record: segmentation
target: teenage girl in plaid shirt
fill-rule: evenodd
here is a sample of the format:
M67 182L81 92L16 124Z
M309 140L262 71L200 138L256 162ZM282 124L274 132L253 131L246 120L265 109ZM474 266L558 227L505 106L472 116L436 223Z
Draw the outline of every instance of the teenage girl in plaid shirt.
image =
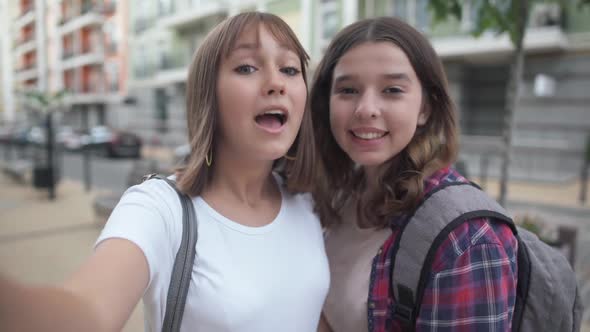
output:
M441 63L429 42L414 28L395 18L388 17L361 21L348 26L335 37L318 67L311 94L311 104L316 137L325 168L325 175L314 195L323 222L327 229L326 244L332 279L324 310L321 329L327 331L402 331L403 327L393 314L397 300L390 295L391 255L407 216L427 193L440 184L468 180L449 167L455 160L458 148L455 112ZM451 232L437 251L416 322L415 331L509 331L515 300L517 273L516 257L517 242L509 227L489 219L477 219L466 222Z

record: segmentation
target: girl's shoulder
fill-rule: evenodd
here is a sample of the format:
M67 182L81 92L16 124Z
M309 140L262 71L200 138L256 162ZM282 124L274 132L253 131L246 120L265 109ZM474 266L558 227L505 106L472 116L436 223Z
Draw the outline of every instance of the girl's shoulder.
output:
M500 258L506 258L512 261L516 261L518 246L518 241L511 228L503 222L490 218L474 218L463 222L452 231L448 235L438 248L433 265L433 270L444 270L452 267L456 265L458 261L467 260L473 265L478 259L474 257L473 252L476 251L486 250L492 252ZM481 257L482 261L486 257Z

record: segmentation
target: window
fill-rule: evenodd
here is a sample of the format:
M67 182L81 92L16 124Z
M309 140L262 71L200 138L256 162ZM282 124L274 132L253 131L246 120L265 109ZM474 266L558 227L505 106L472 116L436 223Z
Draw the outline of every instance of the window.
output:
M390 11L391 15L400 18L417 29L424 32L428 30L431 22L430 13L428 9L428 0L393 0L390 3Z
M105 69L107 77L108 91L111 92L117 92L119 89L119 64L115 62L110 62L105 64Z
M104 34L106 37L107 52L114 53L116 53L118 49L119 34L115 24L111 19L104 24L103 29Z
M505 87L508 81L509 65L491 65L489 66L467 66L463 68L463 78L461 84L462 91L460 105L461 111L460 115L461 131L467 135L496 136L501 136L502 134L505 111Z
M316 46L320 53L323 53L332 38L338 31L340 27L340 14L339 1L329 0L323 0L319 3L318 14L316 17L316 21L319 33L316 39Z
M408 11L408 2L412 0L393 0L392 12L391 14L396 17L401 19L409 23L411 23L408 18L409 18Z
M172 0L159 0L158 5L158 12L160 16L163 16L171 14L174 11L173 4Z
M331 39L336 33L339 29L339 3L336 1L327 0L323 0L320 5L320 23L321 27L322 39Z

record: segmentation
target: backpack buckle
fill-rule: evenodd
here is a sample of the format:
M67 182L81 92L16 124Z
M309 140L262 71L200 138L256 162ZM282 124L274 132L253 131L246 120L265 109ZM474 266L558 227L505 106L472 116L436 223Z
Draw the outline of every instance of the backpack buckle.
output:
M394 317L406 326L410 325L413 321L413 308L407 306L400 303L399 303L395 305L393 313Z
M399 296L394 308L393 313L394 318L399 321L402 326L404 331L413 330L414 320L414 298L413 291L409 287L400 284L398 287L398 292Z

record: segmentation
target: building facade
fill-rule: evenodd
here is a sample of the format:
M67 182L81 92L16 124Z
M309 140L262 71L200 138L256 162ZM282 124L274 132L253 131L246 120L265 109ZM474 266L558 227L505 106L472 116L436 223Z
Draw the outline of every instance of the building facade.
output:
M50 54L54 56L56 64L52 84L58 90L66 90L65 103L68 107L63 122L78 128L85 128L97 125L106 125L112 122L125 122L119 113L124 113L124 102L127 91L127 44L128 1L101 0L62 0L56 2L55 14L56 24L54 42L50 43L55 49Z
M13 84L13 76L12 65L13 61L12 54L12 38L5 38L0 38L0 123L9 123L13 122L15 118L14 103L12 90ZM10 31L9 24L12 20L16 8L14 2L11 3L6 0L0 0L0 36L10 36Z
M146 2L132 0L130 48L130 95L135 102L137 125L149 142L175 146L187 141L184 100L188 64L193 53L209 30L227 16L253 9L276 13L288 22L312 57L312 71L333 35L343 27L359 19L378 16L397 16L407 21L429 37L445 65L454 99L458 107L461 130L461 158L471 176L499 176L502 130L505 111L505 90L508 80L512 48L507 36L487 33L477 39L469 35L476 1L468 1L463 13L462 22L450 21L433 25L428 8L428 0L284 0L264 1L162 0ZM525 41L526 59L522 96L515 114L511 178L540 181L568 181L576 179L581 169L586 139L590 132L590 58L590 8L578 8L568 1L564 7L553 5L538 5L530 10L530 22Z
M1 0L2 9L0 15L7 18L0 21L0 30L3 34L2 45L10 48L2 47L2 82L4 106L11 110L3 112L5 122L9 124L21 123L26 126L36 125L39 120L37 115L25 96L27 91L34 91L49 95L62 91L66 93L62 101L61 124L80 129L87 129L92 126L108 124L107 114L117 120L121 109L125 109L124 101L127 94L127 51L128 1L104 0L21 0L17 1Z
M13 16L7 21L12 23L8 28L8 33L4 38L12 41L11 64L4 69L12 71L11 85L4 90L13 101L14 115L10 120L18 122L25 122L30 120L32 115L27 108L24 94L28 91L45 91L47 87L47 52L46 17L46 1L38 0L21 0L16 2L6 1L5 3L13 9L9 11L9 16Z

